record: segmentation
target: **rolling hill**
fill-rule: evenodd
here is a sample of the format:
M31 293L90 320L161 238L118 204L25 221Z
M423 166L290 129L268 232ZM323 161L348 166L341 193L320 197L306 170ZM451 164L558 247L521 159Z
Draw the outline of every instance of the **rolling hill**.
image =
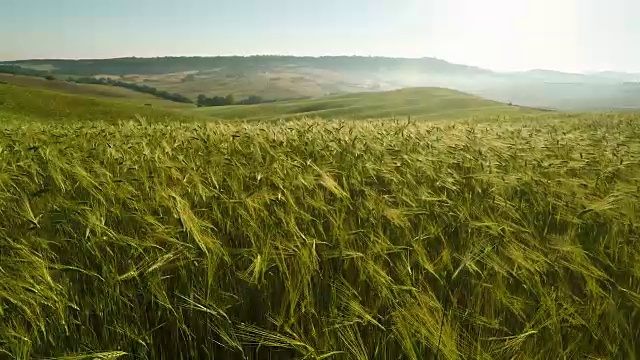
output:
M385 92L367 92L363 93L329 96L313 99L280 102L246 106L232 106L199 108L196 112L224 119L268 120L306 117L363 119L375 118L410 117L417 119L449 119L483 115L518 114L532 113L536 110L512 106L452 90L439 88L411 88Z
M132 120L138 116L156 120L190 121L196 119L197 113L176 110L155 108L139 103L117 100L103 94L97 97L93 97L56 91L0 83L0 112L3 122L14 120L19 121L27 121L42 120L47 122L64 121L68 120L86 122L100 121L115 122L122 120ZM139 96L135 92L133 96ZM93 95L97 95L94 91Z
M628 84L639 86L640 74L618 72L568 73L539 69L521 72L497 72L471 66L456 64L433 58L408 59L400 58L346 56L320 57L265 56L229 56L225 57L170 57L69 60L51 59L11 61L3 64L18 66L26 71L77 76L107 76L121 78L125 81L149 85L165 91L180 93L194 100L198 95L221 96L232 94L238 98L257 95L267 99L278 100L370 91L386 91L409 87L441 87L454 89L501 102L511 102L518 105L563 110L616 110L640 109L640 92L629 88Z
M0 83L4 83L32 89L48 90L60 93L71 94L108 99L114 101L123 102L140 105L141 104L149 104L155 107L170 108L188 108L193 106L191 105L165 100L151 95L142 93L119 87L111 86L88 84L80 84L56 79L52 80L31 76L14 75L4 74L0 73Z
M17 84L0 84L0 102L5 112L49 118L121 118L132 113L157 116L202 117L232 120L270 120L299 118L303 117L364 119L373 118L411 117L415 119L450 119L484 115L525 114L536 112L534 110L483 99L475 96L453 90L440 88L412 88L383 92L368 92L327 96L308 99L284 101L254 105L244 105L197 108L193 105L179 104L121 88L101 85L74 84L62 81L51 81L32 77L0 75L0 79L5 79Z
M240 97L256 95L269 99L280 100L305 97L316 97L334 93L348 93L395 89L399 87L385 83L383 73L390 72L394 74L398 72L423 74L434 73L465 76L490 73L489 71L430 58L416 59L406 59L379 57L340 56L330 57L254 56L230 56L226 57L188 57L132 58L85 60L30 60L7 62L3 64L20 66L31 71L42 71L46 73L83 76L118 77L128 82L143 83L167 91L180 93L195 99L199 94L224 96L230 94Z

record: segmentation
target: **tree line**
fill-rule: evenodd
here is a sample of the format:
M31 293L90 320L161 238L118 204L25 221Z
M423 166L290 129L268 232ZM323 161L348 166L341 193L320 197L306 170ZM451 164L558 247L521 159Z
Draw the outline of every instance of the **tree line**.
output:
M216 106L239 105L251 105L271 102L275 102L275 100L266 100L261 97L256 95L252 95L242 100L236 101L234 96L230 94L224 97L222 96L218 96L208 97L204 94L200 94L197 99L196 103L198 107L212 107Z
M6 65L2 64L0 67L0 73L16 75L32 76L45 78L51 74L45 71L39 70L23 67L16 65Z
M76 83L91 84L115 86L126 88L134 91L148 94L171 101L183 103L194 103L191 99L181 94L176 93L172 93L152 87L151 86L125 82L108 78L82 77L78 78L69 78L68 81Z

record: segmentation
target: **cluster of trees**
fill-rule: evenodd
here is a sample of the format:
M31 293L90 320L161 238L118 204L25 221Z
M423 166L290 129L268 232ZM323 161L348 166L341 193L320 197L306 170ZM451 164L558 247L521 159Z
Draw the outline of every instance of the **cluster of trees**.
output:
M38 77L43 78L47 80L57 80L50 72L28 68L23 67L15 65L8 65L0 64L0 73L8 74L25 76Z
M91 84L115 86L126 88L134 91L148 94L171 101L183 103L194 103L191 99L181 94L175 93L171 93L146 85L142 85L133 83L129 83L109 78L81 77L79 78L69 78L69 81L77 83Z
M197 99L197 103L198 107L224 106L231 105L251 105L270 102L273 102L273 100L266 100L259 96L253 95L239 101L235 101L234 95L230 94L225 97L219 96L208 97L204 94L200 94Z
M219 106L234 105L235 101L234 96L231 94L225 97L219 96L214 96L210 98L203 94L200 94L197 99L197 106L200 107L215 106Z
M45 78L53 76L49 72L45 71L39 70L23 67L16 65L8 65L2 64L0 67L0 73L29 76L40 77Z

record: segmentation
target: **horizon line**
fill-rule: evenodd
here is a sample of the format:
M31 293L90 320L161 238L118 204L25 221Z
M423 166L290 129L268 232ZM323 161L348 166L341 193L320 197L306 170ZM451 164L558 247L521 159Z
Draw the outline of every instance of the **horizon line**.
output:
M411 60L423 60L427 59L441 61L449 64L468 67L498 73L520 73L538 71L543 71L556 72L565 74L586 75L590 74L611 72L627 74L639 74L640 72L609 69L600 69L578 70L568 71L546 68L533 68L513 70L498 70L476 65L471 65L459 62L454 62L433 56L422 56L418 57L408 56L366 55L349 54L331 55L299 55L268 53L256 53L252 54L232 54L212 55L208 54L190 55L170 55L138 56L134 55L109 57L43 57L27 58L8 60L0 60L0 64L4 64L17 62L40 61L81 61L104 60L137 59L187 58L224 58L279 57L304 58L322 59L323 58L338 58L342 57L353 58L375 58L388 59Z

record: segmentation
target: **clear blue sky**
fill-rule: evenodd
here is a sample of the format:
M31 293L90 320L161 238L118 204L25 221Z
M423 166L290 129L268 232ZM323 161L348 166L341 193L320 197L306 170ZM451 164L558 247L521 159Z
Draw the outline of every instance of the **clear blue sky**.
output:
M570 71L605 70L640 71L640 0L313 0L0 0L0 60L32 58L97 58L131 56L263 54L320 55L374 55L408 57L432 56L451 61L500 70L519 70L542 68Z

